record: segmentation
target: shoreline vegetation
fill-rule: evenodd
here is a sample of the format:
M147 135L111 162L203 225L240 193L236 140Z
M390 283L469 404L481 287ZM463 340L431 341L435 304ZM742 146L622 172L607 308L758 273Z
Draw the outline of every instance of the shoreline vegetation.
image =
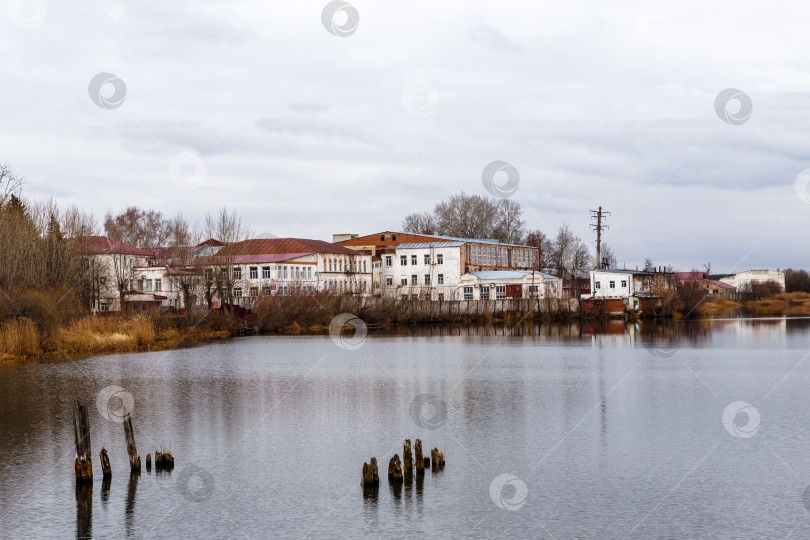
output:
M471 307L482 303L448 302L440 309L435 302L380 299L372 302L357 297L314 294L271 298L259 303L250 321L240 320L228 314L208 315L194 319L176 315L163 315L155 317L139 314L127 317L115 314L105 316L77 315L64 322L47 318L49 310L53 316L57 310L39 309L5 319L0 326L0 361L50 357L54 356L156 351L196 345L246 334L281 335L328 334L334 317L342 313L351 313L369 328L390 328L428 324L479 324L532 322L549 323L592 318L576 310L576 301L554 301L550 299L528 299L514 303L502 303L499 310L497 300L481 309ZM744 301L735 301L720 297L700 302L687 316L676 310L647 316L627 313L625 319L656 318L706 320L734 317L810 317L810 293L792 292ZM343 330L351 333L348 324ZM44 302L48 295L39 296Z

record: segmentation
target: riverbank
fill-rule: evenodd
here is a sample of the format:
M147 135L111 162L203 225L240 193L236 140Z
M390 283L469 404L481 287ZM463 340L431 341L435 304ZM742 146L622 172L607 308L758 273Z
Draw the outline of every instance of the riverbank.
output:
M765 298L743 301L735 301L720 297L700 304L695 311L699 318L710 319L733 317L752 317L756 318L771 317L805 317L810 316L810 294L803 292L794 292L790 293L779 293Z
M77 319L66 326L57 328L45 334L41 332L32 320L24 317L5 321L0 327L0 361L13 360L54 355L118 353L152 351L191 346L198 343L226 339L232 335L230 331L205 325L183 328L162 324L147 316L139 315L131 318L87 316Z

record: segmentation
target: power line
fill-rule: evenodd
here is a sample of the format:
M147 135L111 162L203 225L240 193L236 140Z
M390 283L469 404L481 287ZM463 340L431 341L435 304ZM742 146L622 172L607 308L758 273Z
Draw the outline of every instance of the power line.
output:
M596 269L602 269L605 264L601 257L601 234L602 230L607 230L610 226L602 224L604 218L606 221L606 216L611 214L607 211L604 211L600 205L597 210L590 210L592 220L596 219L596 223L589 226L596 231Z

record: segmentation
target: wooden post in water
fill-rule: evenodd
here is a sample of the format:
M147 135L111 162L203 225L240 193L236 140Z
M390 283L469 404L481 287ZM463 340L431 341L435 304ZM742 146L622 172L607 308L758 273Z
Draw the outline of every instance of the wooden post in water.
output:
M124 419L123 425L124 427L127 449L130 464L132 472L140 472L141 468L141 464L140 457L137 452L134 436L131 418L131 414L127 413Z
M389 481L392 483L403 483L403 475L399 456L396 453L389 462L388 475Z
M91 456L91 446L88 420L86 407L77 401L73 412L74 432L75 439L76 457L74 463L74 472L76 481L80 483L85 482L92 482L93 478Z
M105 479L111 478L111 468L109 459L108 454L105 448L102 448L99 454L103 476L104 480Z
M420 439L416 439L414 447L414 456L416 472L417 475L423 475L425 467L424 464L424 458L422 450L422 444Z
M412 476L413 472L413 467L414 463L411 448L411 443L410 439L405 439L403 446L403 470L404 478L409 481Z
M364 487L378 486L380 482L379 480L378 467L377 461L375 457L371 457L370 463L364 463L362 470L362 483Z
M148 473L151 469L151 454L148 453L146 457L146 467Z

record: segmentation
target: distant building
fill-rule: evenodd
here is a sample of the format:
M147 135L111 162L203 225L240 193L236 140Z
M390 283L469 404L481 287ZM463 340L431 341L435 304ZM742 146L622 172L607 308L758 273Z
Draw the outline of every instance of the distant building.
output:
M734 286L738 292L750 292L753 286L759 284L763 284L767 282L774 282L780 287L781 291L785 291L785 278L784 271L763 269L764 270L749 270L733 274L722 274L709 276L713 279Z
M490 270L518 270L527 271L535 269L540 256L536 247L506 244L494 239L470 239L433 235L421 235L388 231L341 241L337 244L373 256L373 289L376 294L441 299L460 298L461 294L456 294L462 276L471 272Z
M696 271L690 272L675 272L673 276L676 282L682 284L692 282L696 283L698 287L704 290L706 295L717 296L727 296L737 291L736 287L730 284L720 281L708 278L704 272Z

